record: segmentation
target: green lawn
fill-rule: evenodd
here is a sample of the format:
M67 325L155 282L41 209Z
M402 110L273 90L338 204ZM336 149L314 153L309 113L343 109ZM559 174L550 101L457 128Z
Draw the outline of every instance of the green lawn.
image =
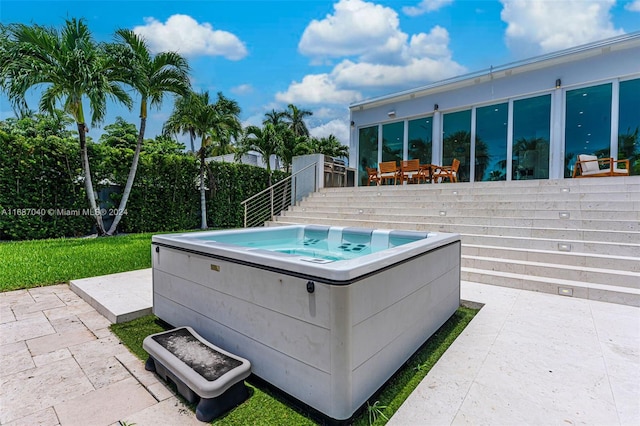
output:
M61 283L74 279L96 276L151 267L150 247L152 233L99 238L34 240L15 242L0 242L0 291L7 291Z
M366 409L354 420L354 426L383 425L387 421L416 387L446 350L474 317L478 310L461 306L454 314L407 362L382 389L380 393L371 398ZM296 409L279 394L266 387L259 381L249 378L248 383L251 395L249 399L222 418L215 421L211 424L227 426L262 425L313 425L317 423L301 409ZM167 328L153 316L147 316L130 322L112 325L111 329L130 350L145 362L148 356L142 347L142 341L147 335L163 331Z

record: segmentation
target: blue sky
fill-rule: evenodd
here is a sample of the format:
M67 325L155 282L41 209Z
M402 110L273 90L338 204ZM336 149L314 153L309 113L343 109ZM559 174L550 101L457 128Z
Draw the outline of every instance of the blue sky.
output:
M319 1L313 0L124 1L96 0L70 1L0 0L0 21L5 24L18 22L60 27L67 17L85 18L97 41L110 41L116 28L129 28L144 36L151 47L158 51L176 50L188 58L192 69L192 84L196 91L221 92L241 104L243 124L260 124L266 111L285 108L290 102L315 113L307 122L314 136L336 135L344 144L348 144L349 122L348 106L352 102L427 84L447 78L538 55L640 30L640 0L421 0L366 1L362 0ZM170 97L159 111L151 111L145 136L152 137L159 133L174 104ZM131 122L138 124L137 109L130 111L110 104L104 125L111 123L119 115ZM14 115L5 97L0 95L0 119ZM37 109L38 92L29 94L30 108ZM89 132L95 141L103 131L97 127Z

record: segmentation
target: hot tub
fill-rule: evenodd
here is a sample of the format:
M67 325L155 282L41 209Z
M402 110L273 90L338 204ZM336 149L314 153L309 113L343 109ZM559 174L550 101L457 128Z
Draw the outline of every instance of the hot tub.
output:
M454 234L348 228L311 225L296 225L280 227L158 235L152 237L153 279L153 309L156 316L175 326L190 326L215 345L249 360L256 375L333 419L346 420L458 309L460 301L460 237Z

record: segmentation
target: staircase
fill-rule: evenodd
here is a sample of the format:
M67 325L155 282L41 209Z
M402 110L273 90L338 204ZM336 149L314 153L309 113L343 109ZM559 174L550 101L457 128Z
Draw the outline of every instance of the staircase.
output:
M383 228L460 233L462 240L462 280L630 305L640 307L640 176L581 179L432 184L349 188L328 188L312 194L297 205L291 207L266 225L273 226L295 223L358 227Z

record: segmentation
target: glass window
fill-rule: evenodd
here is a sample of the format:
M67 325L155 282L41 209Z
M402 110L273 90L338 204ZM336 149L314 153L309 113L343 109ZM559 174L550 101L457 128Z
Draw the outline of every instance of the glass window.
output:
M470 153L471 115L471 110L466 110L453 113L444 114L443 119L443 152L442 165L451 165L454 158L460 160L460 167L458 173L458 180L466 182L470 180Z
M611 83L568 91L566 93L565 153L565 166L564 177L571 177L576 159L579 154L587 154L596 155L600 158L610 157L611 121L611 110L612 88Z
M421 164L430 164L432 161L432 133L433 117L429 116L414 120L408 121L408 159L419 159Z
M512 180L535 179L549 179L549 171L550 129L551 105L551 94L514 101L513 106L513 139L512 162Z
M619 101L618 154L618 159L630 159L630 174L635 175L640 175L640 138L639 134L640 124L640 79L631 80L620 82Z
M368 181L368 175L365 167L378 168L378 126L371 126L373 127L359 128L358 165L359 170L358 173L360 182L359 183L360 186L366 186Z
M507 127L508 115L508 103L504 103L484 107L476 108L475 165L475 181L491 181L506 180Z
M382 159L383 162L390 161L396 161L397 165L403 159L403 144L404 122L397 122L383 125Z

